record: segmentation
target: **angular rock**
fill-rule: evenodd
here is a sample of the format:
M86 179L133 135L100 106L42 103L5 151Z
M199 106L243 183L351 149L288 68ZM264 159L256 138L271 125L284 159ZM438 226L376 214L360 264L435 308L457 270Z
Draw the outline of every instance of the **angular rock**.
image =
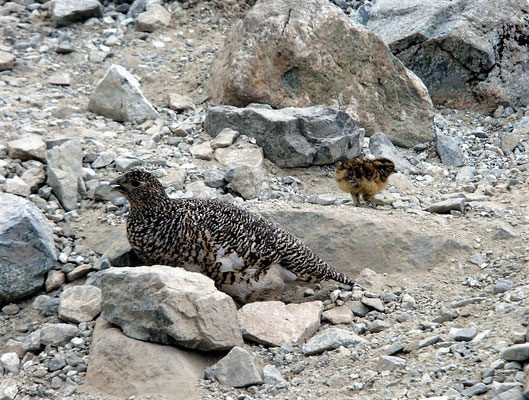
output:
M406 360L400 357L382 355L378 358L377 362L377 366L379 371L391 371L403 369L406 367Z
M498 240L503 240L512 239L518 237L519 235L515 229L510 225L508 224L501 224L503 225L499 226L496 232L493 237L493 239Z
M120 330L103 319L99 317L94 331L84 389L90 393L119 397L119 398L160 396L167 399L186 400L198 398L196 387L198 380L202 378L205 369L213 360L202 354L183 350L177 347L161 345L132 339L124 335Z
M91 163L92 168L96 169L105 167L109 165L113 162L114 162L116 158L116 154L113 152L106 151L101 153L100 153L95 160Z
M37 352L39 351L41 346L40 335L40 330L31 333L27 336L26 337L22 345L22 350L24 353L31 352Z
M529 359L529 342L524 344L519 344L511 346L504 350L501 357L505 360L510 361L519 361L523 362Z
M457 231L449 228L439 232L436 224L428 220L421 221L421 227L417 227L416 218L405 214L380 216L375 212L360 214L354 211L354 207L345 207L327 206L323 212L321 207L305 203L302 209L287 207L277 207L267 204L259 204L257 211L264 217L278 224L299 238L323 259L340 271L353 277L365 267L373 269L380 273L394 271L398 268L405 270L414 269L429 269L446 261L450 254L456 251L470 250L470 243L464 238L454 240L452 235L457 235ZM354 254L354 262L351 262L351 254Z
M257 302L246 304L238 311L238 315L243 335L245 339L259 343L272 346L295 345L300 345L312 336L320 328L320 319L323 308L322 302L318 301L296 304L292 303L287 305L278 301L267 301L265 302Z
M29 136L20 139L11 141L7 143L8 152L10 158L15 159L25 160L29 160L33 159L38 160L45 162L47 155L47 148L45 142L38 136Z
M225 180L229 183L228 187L240 194L244 199L248 200L257 198L261 189L264 179L264 172L261 167L255 168L242 165L231 169L226 173Z
M75 0L55 0L51 9L51 15L53 23L57 27L69 24L69 23L74 22L83 21L89 18L102 16L102 6L98 0L84 0L80 2Z
M442 163L449 166L459 167L464 165L463 157L459 146L457 142L449 136L441 132L437 132L435 139L436 149L437 153L441 159Z
M378 320L376 320L368 324L367 329L369 332L374 333L378 333L390 327L389 323L385 321L376 319Z
M64 290L60 297L59 312L59 317L63 320L76 323L92 321L101 311L101 290L97 287L90 285L84 285L82 286L75 286Z
M54 346L56 347L63 346L67 343L79 333L79 331L77 327L73 325L61 323L55 324L46 324L41 328L40 333L40 338L41 344L45 346L48 345Z
M31 168L27 170L23 173L21 177L24 182L30 187L31 192L37 192L39 187L45 182L46 178L44 168L34 167L36 168Z
M8 178L5 183L5 192L13 194L20 196L26 197L31 194L31 187L23 180L19 177L15 175L13 178Z
M59 74L54 74L50 76L49 80L48 80L50 84L54 85L63 86L69 86L71 83L71 78L69 74L61 73L57 73Z
M492 2L487 0L468 1L464 0L428 0L422 1L408 0L402 1L381 0L374 2L368 2L358 10L357 20L382 37L393 53L421 78L426 85L434 102L450 108L475 110L481 112L492 112L499 106L509 104L516 108L522 107L528 104L529 97L526 90L529 78L524 74L526 45L520 38L527 36L529 28L526 17L529 7L525 2L506 0Z
M470 341L476 336L478 332L477 328L452 328L449 333L450 336L453 340L458 341Z
M333 324L348 324L352 323L353 319L353 313L350 308L344 305L345 306L339 306L323 312L322 317L326 320Z
M13 55L9 53L2 51L0 51L0 71L8 70L12 70L14 68L15 64L16 57Z
M59 288L60 287L64 284L66 278L65 274L62 271L52 270L48 273L46 280L45 285L46 292L49 292Z
M506 279L498 279L498 280L493 290L494 294L503 293L510 290L514 288L515 285L513 281Z
M471 397L479 395L485 393L489 390L489 387L483 383L480 382L467 388L461 392L464 396L469 397Z
M240 142L232 146L225 148L217 148L214 152L214 158L220 163L229 168L234 168L238 166L246 166L254 168L258 168L262 166L263 162L263 150L258 146L245 142Z
M136 78L120 65L112 65L97 86L91 97L88 107L91 112L105 116L121 122L128 121L135 123L141 123L149 119L157 119L158 113L144 96L141 91L139 83Z
M377 310L375 311L383 312L385 311L385 307L383 303L379 298L367 297L363 296L361 300L362 303L370 308Z
M311 338L302 348L302 353L306 355L311 355L323 353L325 351L335 349L341 346L347 347L362 344L368 343L366 340L348 330L337 328L328 328Z
M70 211L78 208L77 200L79 196L78 191L79 183L82 178L82 163L83 155L81 145L79 139L70 139L48 150L47 174L48 178L47 183L52 189L66 211Z
M316 106L304 108L296 108L292 107L274 110L269 106L252 104L245 108L239 108L228 106L209 107L204 124L206 130L210 136L215 137L225 128L230 128L256 139L257 144L263 149L264 155L279 167L297 167L330 164L342 158L351 158L359 155L362 147L363 132L348 114L323 106Z
M363 317L369 312L369 308L361 302L359 301L350 301L346 302L346 304L347 308L348 306L354 314L356 316Z
M407 171L412 171L414 168L409 161L400 155L397 148L393 144L388 136L381 132L377 132L370 137L369 146L371 153L377 158L384 157L389 159L394 162L397 170L402 172Z
M186 95L172 94L168 94L168 102L169 108L175 111L195 110L195 105L191 97Z
M212 366L206 369L205 374L206 379L215 380L224 385L232 387L247 387L253 385L258 385L263 383L261 372L256 365L252 356L248 351L240 347L234 347L225 357Z
M18 374L20 370L20 360L18 355L14 352L8 352L10 353L5 353L0 356L0 363L3 367L6 374L9 374L18 375Z
M426 210L432 213L445 214L449 214L452 210L460 212L464 214L466 210L466 200L463 198L455 198L453 199L449 199L439 202L433 204L427 207Z
M222 187L225 183L224 176L225 178L225 172L217 169L211 169L203 172L204 179L204 183L209 187L216 188Z
M18 387L17 380L13 378L5 378L0 381L0 399L3 400L13 400L16 398L19 391Z
M152 266L150 267L122 268L111 268L103 272L101 284L102 296L102 316L107 320L121 327L124 333L132 338L166 344L177 344L184 347L202 350L226 350L243 343L235 305L231 297L216 289L213 281L204 275L166 266Z
M215 138L211 141L211 145L212 149L223 148L231 146L239 136L239 132L229 128L226 128L221 130Z
M213 155L213 151L212 149L209 141L198 144L196 144L190 147L190 152L195 158L205 160L211 160L211 159Z
M83 264L76 267L70 272L66 275L68 280L68 281L72 282L87 275L92 269L92 265L90 264Z
M41 288L44 283L46 273L54 267L57 258L52 229L48 220L32 202L10 194L0 193L0 249L0 305L28 296Z
M139 15L135 22L135 30L143 32L152 32L158 29L168 26L171 20L171 13L167 11L164 7L158 4L154 4L149 7L147 11Z
M431 140L433 116L431 103L426 89L420 80L399 61L392 56L380 38L352 21L341 10L325 0L260 0L226 38L224 47L220 52L212 67L209 91L213 101L238 106L245 106L253 102L269 104L275 108L293 106L304 107L316 104L336 104L345 110L369 135L377 131L385 131L395 144L408 147Z

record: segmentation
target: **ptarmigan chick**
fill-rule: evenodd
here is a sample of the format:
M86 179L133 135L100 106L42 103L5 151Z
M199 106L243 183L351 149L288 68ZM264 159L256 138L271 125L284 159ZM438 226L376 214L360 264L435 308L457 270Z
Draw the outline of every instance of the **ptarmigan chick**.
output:
M113 182L115 189L119 191L130 201L130 213L127 220L127 233L130 244L141 260L148 265L159 264L185 268L190 271L201 272L214 280L217 287L242 303L274 297L288 282L297 281L316 282L329 279L352 286L354 281L331 267L299 240L278 226L255 214L228 203L212 199L171 199L167 196L161 183L151 174L143 170L135 170L126 173Z
M386 205L392 203L376 199L374 196L386 188L388 179L390 175L396 172L395 163L387 158L380 158L372 160L365 158L354 158L349 160L338 163L334 174L338 187L343 191L351 194L356 206L360 206L360 198L361 196L366 200L372 203Z

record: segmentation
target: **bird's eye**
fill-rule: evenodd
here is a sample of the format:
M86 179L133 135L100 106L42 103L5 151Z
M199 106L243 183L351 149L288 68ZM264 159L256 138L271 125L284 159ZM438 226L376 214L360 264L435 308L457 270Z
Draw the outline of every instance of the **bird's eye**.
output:
M142 184L140 182L136 180L132 180L131 182L131 186L134 187L138 187Z

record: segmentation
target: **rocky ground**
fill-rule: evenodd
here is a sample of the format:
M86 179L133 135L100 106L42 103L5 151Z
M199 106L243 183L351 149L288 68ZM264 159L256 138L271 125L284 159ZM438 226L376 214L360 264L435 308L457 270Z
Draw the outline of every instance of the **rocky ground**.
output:
M524 108L499 107L492 116L454 109L435 109L436 141L408 149L394 148L382 134L363 140L364 154L391 155L401 171L392 177L383 197L394 202L389 206L355 208L349 196L338 191L332 177L333 165L281 169L263 157L254 140L243 133L223 153L203 147L211 138L202 127L209 105L206 91L209 69L228 31L252 4L234 1L172 2L167 5L173 16L169 27L149 33L134 30L135 16L127 17L127 4L105 4L102 17L56 28L49 18L50 2L0 1L0 51L16 57L15 67L0 72L0 191L26 197L40 209L51 223L59 260L47 276L46 287L27 298L4 306L0 315L0 399L61 398L106 398L84 389L97 312L86 322L74 323L78 309L58 311L65 291L98 283L98 271L123 262L123 225L128 209L125 199L109 194L108 182L132 166L142 165L156 173L174 197L211 196L231 201L278 221L308 243L325 258L357 279L366 290L353 290L333 284L290 292L285 298L299 302L322 300L324 311L319 332L338 327L334 340L311 343L313 352L300 345L266 346L247 341L243 345L259 369L264 368L264 381L241 389L214 381L214 374L198 382L196 396L203 399L312 399L475 398L522 399L529 394L524 363L529 358L528 305L529 288L528 263L529 112ZM122 65L139 80L142 92L159 113L156 119L138 124L116 122L88 111L88 105L97 83L112 64ZM66 209L48 184L46 164L81 157L78 172L84 184L79 208ZM242 158L262 167L262 177L226 177L233 161ZM178 108L168 95L189 95L188 104ZM79 139L80 149L62 146L71 136ZM39 138L48 148L32 148L28 137ZM341 7L351 13L359 4L341 1ZM98 297L98 293L83 293L83 299ZM247 363L242 355L232 363ZM248 185L259 188L247 193ZM353 332L356 340L346 342Z

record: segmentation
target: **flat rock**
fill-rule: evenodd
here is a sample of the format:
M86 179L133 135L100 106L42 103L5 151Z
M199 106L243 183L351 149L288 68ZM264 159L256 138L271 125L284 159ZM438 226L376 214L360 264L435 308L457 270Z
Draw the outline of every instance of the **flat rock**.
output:
M195 110L196 107L191 97L185 95L173 94L169 94L167 99L168 103L170 109L176 111Z
M7 146L9 157L13 159L28 160L36 160L45 161L47 157L47 148L45 143L40 136L28 136L23 138L16 140L11 141L7 143Z
M370 308L380 312L384 312L385 311L385 307L381 299L372 297L368 297L364 296L361 300L362 303Z
M214 149L223 148L231 146L239 136L239 132L229 128L226 128L221 130L218 134L211 142L211 147Z
M121 122L128 121L135 123L141 123L149 119L157 119L158 113L144 96L141 91L140 85L136 78L123 67L119 65L112 65L103 78L98 84L90 99L88 107L91 112L105 116Z
M14 68L15 64L16 57L13 55L9 53L2 51L0 51L0 71L8 70L12 70Z
M149 267L123 268L109 268L102 273L101 287L102 293L102 316L107 320L121 327L124 333L131 338L165 344L174 344L193 349L206 350L226 350L238 345L242 345L242 337L237 316L236 306L231 297L215 288L214 282L204 275L166 266L153 266Z
M57 73L59 74L54 74L50 76L49 80L48 80L50 84L61 86L70 86L71 84L71 78L69 74L61 73Z
M259 385L263 383L261 372L255 363L254 359L248 351L240 347L234 347L227 355L212 366L206 369L205 375L206 379L215 380L224 385L232 387L247 387L253 385Z
M41 344L45 346L48 345L54 346L56 347L63 346L67 343L79 333L79 331L77 327L73 325L62 323L58 323L56 324L46 324L41 328L40 333L40 338Z
M275 366L271 365L266 365L263 369L263 376L264 384L275 389L279 389L288 387L288 383L283 377L280 372Z
M79 180L82 179L82 163L83 157L82 148L79 139L70 139L48 150L47 175L48 176L47 183L52 189L55 195L59 200L66 211L70 211L78 208L78 195Z
M43 286L46 274L53 268L57 259L55 244L52 229L48 220L32 202L11 194L0 193L0 249L0 301L0 305L12 302L34 293Z
M211 160L213 155L213 149L212 149L209 141L207 141L202 143L191 146L189 150L194 157L198 159L205 160Z
M477 328L452 328L449 333L450 336L453 340L458 341L470 341L476 336L478 332Z
M432 204L426 208L426 211L433 213L444 214L448 214L452 211L458 211L464 214L466 211L466 202L465 198L456 198L452 199L449 199Z
M64 283L66 279L66 276L62 271L52 270L48 273L45 284L46 293L52 291L61 287Z
M287 305L278 301L268 301L266 302L255 302L244 305L238 312L241 328L245 339L271 346L296 345L300 345L312 336L320 327L320 319L323 308L323 304L319 301L296 304L292 303Z
M231 169L240 166L246 166L256 168L261 167L263 163L263 150L258 146L245 142L240 141L234 145L226 148L217 148L214 152L214 158L223 165Z
M510 361L525 361L529 359L529 343L525 343L523 344L519 344L511 346L504 350L501 357L505 360Z
M323 319L328 321L332 324L348 324L352 323L353 319L353 313L349 307L342 305L344 306L339 306L323 312L322 315Z
M214 102L238 106L245 106L251 103L268 104L277 109L285 107L305 107L315 104L335 105L344 110L370 135L378 131L385 132L396 145L411 147L418 143L431 141L433 117L431 100L425 87L418 77L392 56L380 38L354 22L341 10L326 0L260 0L226 36L224 47L219 53L212 66L209 92ZM324 129L319 133L328 135L328 131Z
M18 176L14 175L12 178L8 178L5 183L5 192L20 196L27 197L31 194L31 186Z
M65 289L60 297L59 312L59 317L63 320L76 323L92 321L101 311L101 290L97 287L90 285L84 285L82 286L76 286Z
M55 0L52 6L51 11L52 20L55 26L58 27L74 22L83 21L89 18L102 16L102 6L98 0L88 0L80 2L75 0Z
M337 328L329 328L320 332L311 338L302 348L302 353L306 355L311 355L323 353L325 351L335 349L341 346L347 347L362 344L368 343L366 340L348 330Z
M363 317L369 312L369 308L364 304L360 301L350 301L346 302L346 307L349 307L355 316Z
M168 399L183 400L198 398L196 386L199 379L203 377L206 366L213 362L211 358L201 353L191 352L172 346L168 346L131 339L125 335L121 331L103 319L99 317L94 331L85 382L83 388L86 392L108 396L115 396L120 398L161 396Z
M348 114L323 106L317 106L302 108L291 107L275 110L268 106L252 104L245 108L240 108L228 106L218 106L209 108L204 124L206 131L210 136L215 137L224 129L228 128L241 132L255 139L258 145L263 149L265 157L269 159L279 167L295 167L330 164L341 158L351 158L359 155L362 146L363 132Z
M483 383L480 382L476 384L469 387L465 389L461 392L464 396L469 397L471 397L479 395L485 393L489 390L488 386Z

